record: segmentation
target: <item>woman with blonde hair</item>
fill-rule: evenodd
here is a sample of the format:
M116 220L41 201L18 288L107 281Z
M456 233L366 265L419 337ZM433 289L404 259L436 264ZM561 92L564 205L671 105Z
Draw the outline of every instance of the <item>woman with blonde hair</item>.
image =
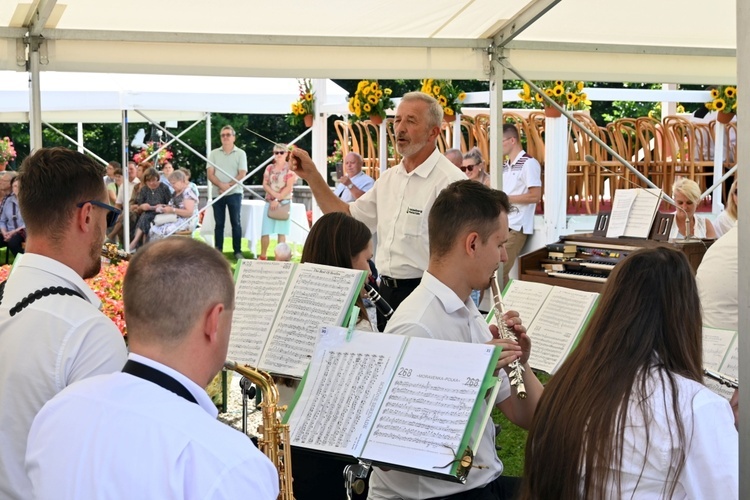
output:
M470 180L480 182L487 186L490 186L490 177L485 168L485 163L480 150L476 147L474 147L463 156L462 166L459 168L464 172Z
M695 498L738 498L738 436L730 403L703 385L702 325L701 307L693 271L684 253L664 247L636 251L622 261L608 279L599 304L578 345L547 385L537 407L527 441L522 499Z
M675 180L672 189L672 196L678 208L675 214L674 222L671 230L670 239L686 236L686 215L689 220L690 235L699 238L716 239L716 233L712 224L709 220L695 215L698 203L701 201L701 192L699 186L696 182L684 177L680 177Z
M713 224L717 239L730 230L736 224L738 212L737 207L738 185L738 181L735 179L730 188L725 208L717 217Z

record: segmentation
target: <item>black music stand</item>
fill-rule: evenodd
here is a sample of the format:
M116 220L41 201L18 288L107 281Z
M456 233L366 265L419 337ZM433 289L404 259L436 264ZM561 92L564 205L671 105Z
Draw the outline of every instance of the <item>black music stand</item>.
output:
M661 241L668 241L671 233L671 228L673 223L674 215L673 213L667 213L657 212L649 237L650 240Z
M601 211L597 214L597 218L594 229L593 234L595 236L607 237L606 235L609 223L611 212L607 211Z

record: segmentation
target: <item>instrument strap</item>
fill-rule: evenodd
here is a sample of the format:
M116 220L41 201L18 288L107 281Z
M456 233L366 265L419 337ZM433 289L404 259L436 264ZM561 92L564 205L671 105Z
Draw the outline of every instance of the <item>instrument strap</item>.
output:
M198 404L197 401L187 388L174 378L156 369L133 360L128 360L121 371L127 373L155 384L183 398L192 403Z
M55 286L53 287L47 287L36 291L30 294L23 299L10 309L10 317L14 316L30 305L32 303L44 297L52 295L73 296L77 296L82 299L86 300L83 294L75 290L59 286ZM6 282L2 282L0 285L0 303L2 303Z

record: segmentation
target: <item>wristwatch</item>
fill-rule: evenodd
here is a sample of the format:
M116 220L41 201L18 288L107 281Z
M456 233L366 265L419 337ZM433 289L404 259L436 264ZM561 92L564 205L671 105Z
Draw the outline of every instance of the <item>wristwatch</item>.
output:
M349 189L353 189L351 188L355 185L351 182L345 186Z

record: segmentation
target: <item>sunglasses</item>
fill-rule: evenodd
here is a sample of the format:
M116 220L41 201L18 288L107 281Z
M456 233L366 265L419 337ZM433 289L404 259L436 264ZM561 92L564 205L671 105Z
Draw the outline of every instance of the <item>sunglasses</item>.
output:
M286 151L274 151L273 154L276 155L283 155L287 153Z
M75 205L79 208L83 207L87 203L108 210L106 217L107 227L114 225L118 217L121 212L122 211L108 204L95 200L88 200Z
M477 165L471 165L467 166L463 166L459 167L461 171L465 173L468 171L468 172L472 172L474 168Z
M221 136L219 137L231 137L234 135L230 133L223 133L219 135Z

